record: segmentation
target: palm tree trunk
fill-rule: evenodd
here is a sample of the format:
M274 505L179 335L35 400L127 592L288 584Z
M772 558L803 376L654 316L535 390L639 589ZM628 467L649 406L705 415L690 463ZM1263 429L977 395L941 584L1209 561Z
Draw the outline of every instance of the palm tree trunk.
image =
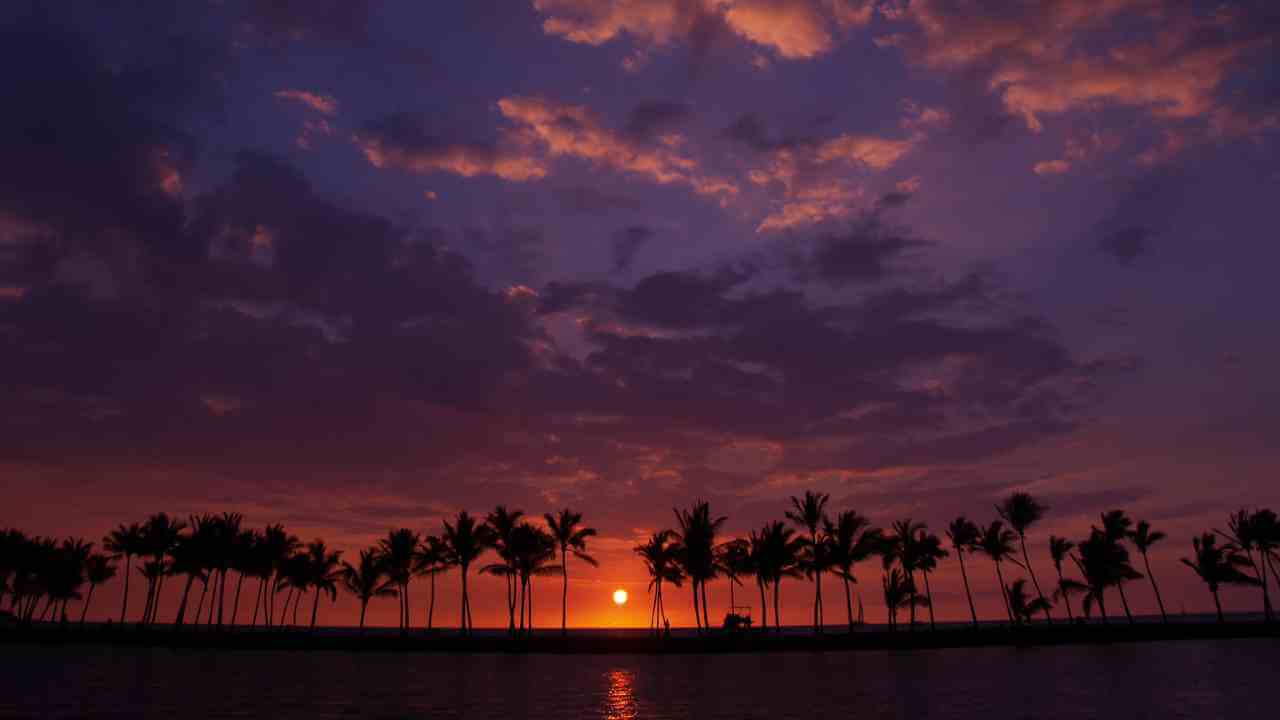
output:
M365 620L368 602L368 599L362 599L361 604L361 609L359 619L359 629L362 635L365 627Z
M289 604L296 589L290 586L287 591L285 600L283 604L282 611L278 624L282 626L285 625L288 616Z
M119 622L122 626L125 621L129 595L129 582L132 571L131 560L131 555L125 554L124 588L120 618Z
M1120 596L1122 601L1122 606L1129 623L1131 625L1135 623L1134 619L1131 613L1123 587L1123 582L1121 582L1116 584Z
M922 570L922 573L926 588L926 595L929 606L930 631L936 631L935 617L931 591L930 585L928 577L929 573Z
M144 606L144 610L140 619L139 620L139 625L145 625L150 614L151 607L153 596L154 580L148 577Z
M516 589L513 576L510 571L509 565L504 576L506 587L506 598L509 615L509 622L508 633L514 635L516 630L515 606L516 600Z
M1148 557L1146 552L1143 552L1144 565L1147 572L1147 576L1152 586L1161 614L1163 624L1168 624L1168 620L1164 605L1155 579L1151 571Z
M526 582L528 586L527 596L528 610L526 633L531 636L534 627L533 616L533 581L531 576ZM468 607L468 612L470 617L470 607Z
M295 594L294 601L293 611L291 619L293 627L298 627L298 615L300 602L303 597L305 592L305 588L299 588L298 592Z
M431 630L433 626L433 619L435 599L436 577L434 571L430 575L430 596L428 614L427 629Z
M265 579L260 577L259 580L259 586L255 594L253 615L252 615L250 628L255 628L260 608L263 602L263 590L265 586Z
M1068 592L1064 588L1064 579L1060 569L1057 570L1057 575L1059 579L1059 590L1062 595L1063 600L1068 616L1070 624L1074 624L1074 616L1072 611Z
M406 582L403 587L402 593L404 605L405 621L405 628L407 632L411 627L411 599L409 591L409 582Z
M707 599L706 582L704 579L700 584L701 590L703 617L704 624L709 632L711 629L707 604Z
M225 600L226 580L227 570L223 568L220 572L220 588L217 612L217 626L220 631L223 625Z
M915 628L916 622L917 592L914 580L914 571L908 572L908 580L910 584L910 592L909 599L910 603L909 612L909 622L910 620L909 630L913 632Z
M1217 588L1211 588L1214 599L1217 615L1217 623L1225 623L1225 620Z
M1019 533L1020 543L1027 569L1039 597L1043 602L1044 596L1038 583L1038 580L1028 554L1024 533ZM1047 623L1052 626L1053 622L1049 607L1046 600L1043 610Z
M461 566L461 586L462 598L460 606L460 632L467 635L467 619L466 606L468 597L467 574L467 570L466 566Z
M235 626L238 613L238 605L241 589L244 579L244 573L240 571L235 590L233 604L233 610L231 616L231 620L230 624L233 629Z
M218 578L215 571L210 573L210 583L213 587L209 597L210 603L205 623L207 627L214 625L215 611L218 606L218 591L219 585Z
M315 591L313 602L313 606L310 625L310 630L314 631L316 624L320 589L318 586Z
M184 622L186 610L189 598L190 589L196 576L189 574L183 592L179 605L177 616L174 625L181 628Z
M208 580L207 577L202 578L202 590L194 616L193 624L197 626L199 625L206 594L208 589Z
M971 613L972 623L975 628L978 626L978 619L976 614L976 610L972 596L969 583L967 579L967 574L963 557L963 551L957 546L957 556L959 561L962 574L962 579L965 590L968 603Z
M695 621L698 633L700 636L702 633L702 624L700 616L697 582L696 580L691 580L691 587L693 606L695 613Z
M768 608L766 596L765 582L757 577L757 583L761 598L761 628L762 632L767 632L768 624Z
M1105 589L1097 594L1097 603L1099 607L1099 611L1104 625L1109 624L1109 618L1106 611L1105 604L1105 599L1104 595Z
M995 566L1002 599L1011 625L1015 622L1009 601L1005 584L1003 580L1002 570L998 561L995 561Z
M846 575L843 579L844 588L846 599L846 604L848 628L848 631L851 635L854 631L854 622L852 612L852 608L850 584L848 577Z
M821 606L822 602L821 591L821 573L818 562L819 547L817 541L816 534L816 530L811 530L811 547L813 555L813 567L815 578L815 593L813 609L813 627L815 634L821 633Z
M1259 549L1260 575L1264 598L1264 619L1269 621L1273 619L1273 611L1269 596L1269 592L1267 572L1267 551L1264 549Z
M773 583L774 587L773 596L775 627L775 632L779 634L781 633L781 627L779 610L780 604L780 598L779 600L780 590L781 578L779 577L774 579Z
M562 616L562 635L567 635L567 557L564 549L562 548Z
M96 584L90 584L90 589L84 603L79 621L79 625L83 628L85 621L86 615L92 600L94 592L96 588Z

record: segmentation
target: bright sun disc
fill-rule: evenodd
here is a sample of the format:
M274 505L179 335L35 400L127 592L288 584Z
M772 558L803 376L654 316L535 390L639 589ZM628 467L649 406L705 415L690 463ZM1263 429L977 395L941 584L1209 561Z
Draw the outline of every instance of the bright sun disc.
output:
M613 592L612 596L614 604L621 606L627 602L628 594L626 590L618 589Z

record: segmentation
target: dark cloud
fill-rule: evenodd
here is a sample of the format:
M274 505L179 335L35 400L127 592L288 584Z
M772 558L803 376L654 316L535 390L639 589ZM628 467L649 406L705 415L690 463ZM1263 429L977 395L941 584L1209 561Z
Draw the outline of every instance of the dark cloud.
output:
M1177 168L1166 167L1124 180L1118 188L1116 201L1096 226L1098 250L1123 265L1131 266L1154 250L1154 239L1168 231L1186 190L1187 180L1183 172Z
M641 103L632 108L628 116L626 127L627 134L638 141L647 141L677 127L689 117L692 111L691 106L681 103L656 101Z
M791 254L791 265L797 279L803 282L816 281L835 286L884 280L893 273L895 264L912 250L927 247L929 243L913 236L905 228L894 228L884 223L880 211L865 214L844 231L824 234ZM892 193L882 204L882 208L906 201Z
M278 45L298 41L344 44L362 44L368 41L368 33L372 7L369 0L231 0L225 8L244 30L257 35L270 44Z
M755 113L744 113L722 131L722 135L757 152L770 152L781 149L810 145L816 142L813 138L794 136L776 138L772 137L761 117Z
M1099 240L1099 249L1104 253L1124 265L1133 265L1138 258L1147 254L1151 251L1151 241L1154 233L1151 229L1142 227L1125 227L1108 233Z
M630 269L632 263L640 248L654 236L654 231L646 225L634 225L623 229L616 234L613 243L613 273L623 273Z

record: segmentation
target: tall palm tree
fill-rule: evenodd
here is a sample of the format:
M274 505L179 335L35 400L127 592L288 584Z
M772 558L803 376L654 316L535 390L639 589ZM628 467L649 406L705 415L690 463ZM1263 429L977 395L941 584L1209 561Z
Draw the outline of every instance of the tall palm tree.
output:
M1157 601L1163 623L1168 624L1168 619L1160 592L1150 566L1148 552L1152 546L1166 537L1165 533L1152 530L1151 526L1146 520L1138 522L1135 528L1128 536L1143 558L1146 574L1152 586L1155 597Z
M794 530L778 520L764 525L760 532L760 540L762 547L761 560L757 568L757 573L763 573L773 590L774 628L777 633L781 633L780 608L780 598L781 582L784 577L800 577L803 573L801 560L806 544L805 539L795 536Z
M691 581L696 622L700 635L704 626L710 629L706 595L706 583L717 575L715 556L716 537L727 518L722 516L713 518L707 501L697 501L690 510L674 510L679 528L677 535L680 543L678 556L685 574ZM699 616L699 590L701 590L701 616Z
M929 578L929 574L936 570L939 560L950 555L942 546L941 540L938 536L921 529L917 534L915 541L916 566L920 569L925 584L927 605L929 612L931 630L936 630L935 615Z
M230 545L230 558L229 563L230 569L237 573L237 577L230 620L230 625L234 628L236 624L242 586L247 576L252 576L254 569L256 546L259 540L259 534L253 530L244 530L237 533Z
M736 598L734 592L734 586L742 584L742 577L748 575L752 572L751 564L750 545L747 539L737 538L721 544L717 547L717 563L721 573L729 580L730 602L730 613L737 614Z
M419 549L414 573L419 576L426 576L429 581L429 594L426 624L426 631L430 633L433 629L435 599L436 595L436 576L449 568L446 549L438 537L428 534L423 536Z
M398 592L393 581L387 578L379 547L360 550L358 566L345 561L342 564L341 580L343 587L360 601L359 629L363 634L368 603L375 598L396 596Z
M402 633L407 632L410 626L409 584L414 574L415 565L419 562L421 537L409 528L401 528L389 532L387 536L379 541L378 546L383 567L391 581L398 587L400 602L399 627Z
M306 551L289 556L282 564L276 576L276 593L286 592L285 598L278 623L282 626L296 627L298 623L297 616L302 598L310 587L310 565ZM290 616L289 612L292 604L292 615L290 621L286 622Z
M910 584L905 586L911 593L917 593L914 575L920 568L920 549L917 539L920 532L925 530L925 525L908 518L891 523L892 532L884 537L881 551L885 570L890 569L896 561ZM908 605L910 613L910 629L914 631L916 618L916 608L921 605L917 597L913 595Z
M1269 510L1251 512L1243 508L1228 517L1228 532L1216 531L1243 552L1262 592L1263 598L1264 619L1269 623L1273 618L1273 608L1270 600L1267 575L1267 558L1276 549L1273 538L1268 537L1267 526L1275 524L1275 515ZM1255 561L1255 552L1258 556Z
M511 534L525 513L521 510L509 510L503 505L499 505L487 515L485 523L489 527L492 538L492 545L501 562L484 567L481 571L488 574L501 575L505 581L507 594L506 598L509 617L508 632L514 634L516 630L516 595L515 570L509 552Z
M1011 625L1015 620L1008 601L1007 588L1003 578L1002 563L1008 561L1018 564L1013 557L1015 551L1013 544L1017 537L1015 532L1004 527L1003 522L999 520L995 520L989 525L982 529L981 535L975 548L988 556L994 563L1002 599Z
M1026 580L1019 578L1010 585L1008 592L1010 607L1015 619L1015 624L1030 624L1032 616L1036 613L1046 610L1049 604L1043 597L1029 598L1026 589Z
M332 601L336 601L337 593L337 583L342 579L341 551L329 551L323 540L317 539L308 545L306 555L306 569L307 585L314 589L314 595L310 626L311 631L316 627L318 604L321 592L326 593Z
M1114 574L1114 584L1120 597L1123 609L1130 625L1135 623L1124 588L1124 583L1143 577L1129 566L1129 554L1123 543L1130 537L1133 522L1123 510L1117 509L1101 514L1102 533L1106 540L1118 548L1111 551L1116 557L1116 570Z
M1219 624L1225 621L1218 590L1222 584L1253 585L1258 584L1258 579L1244 572L1244 568L1251 568L1251 564L1235 545L1227 543L1221 546L1217 545L1218 537L1213 533L1205 533L1197 538L1193 538L1193 558L1182 558L1181 562L1189 567L1205 582L1213 596Z
M184 522L171 518L165 513L161 512L151 516L143 526L144 554L151 557L149 569L144 575L148 580L147 601L142 624L147 625L153 622L158 610L160 595L166 575L166 557L175 545L185 526Z
M1038 597L1042 602L1036 605L1043 610L1047 622L1052 625L1052 617L1049 609L1051 605L1046 599L1040 587L1027 549L1026 538L1026 531L1043 517L1048 507L1040 503L1029 494L1024 492L1015 492L1004 499L996 508L999 515L1017 534L1021 547L1024 566L1030 576Z
M533 625L533 579L538 576L543 576L561 572L561 567L552 564L556 554L557 543L553 535L542 528L522 521L512 532L510 549L514 567L519 585L519 631L531 634Z
M853 632L855 623L852 608L851 584L856 584L855 567L857 563L868 559L879 551L883 543L881 530L870 527L870 521L865 517L852 510L839 512L834 523L828 519L824 524L824 533L826 537L831 566L836 575L842 579L845 592L847 617L849 632Z
M545 519L560 552L562 580L562 634L567 633L567 590L568 586L567 567L568 554L572 553L574 557L587 563L593 567L598 567L598 562L587 551L586 543L588 538L598 534L594 528L582 527L582 514L565 508L558 515L544 514Z
M882 577L882 588L888 616L888 626L890 631L896 630L898 613L901 608L912 608L924 599L918 596L912 578L896 567L891 567Z
M1062 569L1062 565L1075 547L1075 543L1067 539L1051 535L1049 543L1050 553L1057 576L1057 588L1054 593L1054 598L1062 598L1070 622L1074 624L1075 620L1070 603L1070 594L1074 592L1081 592L1087 589L1084 585L1076 581L1065 578Z
M108 581L116 575L117 571L111 556L103 554L91 554L85 562L85 576L89 586L89 591L84 603L79 622L82 627L91 604L96 587Z
M677 587L681 586L685 577L677 559L677 547L673 540L675 534L669 530L663 530L652 534L646 542L636 545L632 551L642 558L650 577L649 590L653 591L650 617L652 630L657 631L668 623L663 600L663 583L669 583Z
M461 577L460 630L464 634L470 634L472 629L468 587L469 568L484 552L491 543L490 531L464 510L459 512L452 523L444 520L444 529L441 539L445 547L449 564L459 568Z
M181 627L184 623L189 600L190 590L195 580L201 580L207 590L209 559L214 519L212 515L190 515L189 532L181 537L171 552L173 560L169 571L171 575L185 575L186 579L175 620L175 627ZM200 609L196 613L196 623L198 623Z
M822 581L824 553L818 535L826 520L825 507L829 500L829 494L805 491L803 498L790 497L792 508L784 514L798 528L809 532L807 560L807 572L815 579L815 591L813 611L813 627L815 633L820 633L823 627L822 602Z
M67 606L70 600L81 598L80 589L85 582L85 565L92 554L93 544L77 538L66 538L55 550L41 570L42 583L54 613L54 619L60 623L67 623Z
M265 624L269 629L273 622L275 607L275 597L277 593L272 591L279 586L285 566L301 545L297 537L286 532L282 524L268 525L262 533L260 552L262 553L261 562L270 566L265 580L262 595Z
M126 618L129 595L129 579L133 569L132 559L143 552L145 539L143 528L140 523L135 522L127 525L121 524L104 538L104 547L107 551L124 557L124 586L119 623L123 624Z
M1122 604L1126 604L1126 613L1132 623L1132 616L1128 613L1127 604L1122 591L1123 583L1143 577L1129 564L1129 554L1118 538L1123 536L1118 533L1118 524L1114 521L1108 529L1092 528L1089 537L1077 545L1077 555L1071 557L1080 570L1088 589L1084 597L1083 605L1086 616L1090 614L1093 604L1097 604L1104 623L1108 622L1105 603L1105 592L1108 587L1116 587L1121 593Z
M981 532L977 525L963 516L959 516L949 524L946 534L951 541L959 562L966 596L971 613L973 627L978 627L978 619L967 575L964 559L965 552L972 552L981 536Z

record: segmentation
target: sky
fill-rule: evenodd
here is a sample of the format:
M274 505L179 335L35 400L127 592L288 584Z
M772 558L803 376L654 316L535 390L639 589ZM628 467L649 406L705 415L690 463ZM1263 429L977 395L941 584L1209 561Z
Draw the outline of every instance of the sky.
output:
M432 532L461 508L481 515L501 503L537 517L565 506L583 511L601 567L571 564L570 624L645 625L645 572L630 548L650 532L675 524L672 510L706 498L732 537L783 516L791 497L813 489L883 525L910 516L940 533L956 514L989 522L1002 495L1027 490L1051 508L1029 538L1040 578L1050 577L1047 536L1083 537L1100 512L1120 506L1170 534L1150 558L1171 612L1209 610L1211 596L1176 559L1236 507L1280 505L1280 339L1275 332L1276 198L1280 196L1280 10L1275 3L1147 0L471 0L464 2L148 0L137 2L8 2L0 17L0 269L0 524L43 535L99 537L111 527L158 512L240 511L253 526L275 523L353 554L395 526ZM956 563L946 560L932 584L940 620L967 616ZM500 580L474 581L476 625L506 621ZM1001 613L991 566L976 557L970 569L980 613ZM808 621L809 585L783 583L784 621ZM558 583L540 579L534 609L539 626L558 621ZM875 563L859 568L868 620L882 620ZM441 579L438 617L456 623L457 575ZM343 597L320 622L354 622L354 603ZM114 614L119 588L100 591L93 616ZM674 625L691 624L683 593L667 601ZM1256 609L1255 593L1227 592L1228 609ZM395 624L394 602L371 606L371 623ZM1148 587L1129 591L1137 610L1154 611ZM729 603L723 580L709 588L712 606ZM414 623L422 624L424 588L413 588ZM612 589L631 590L628 607L612 607Z

